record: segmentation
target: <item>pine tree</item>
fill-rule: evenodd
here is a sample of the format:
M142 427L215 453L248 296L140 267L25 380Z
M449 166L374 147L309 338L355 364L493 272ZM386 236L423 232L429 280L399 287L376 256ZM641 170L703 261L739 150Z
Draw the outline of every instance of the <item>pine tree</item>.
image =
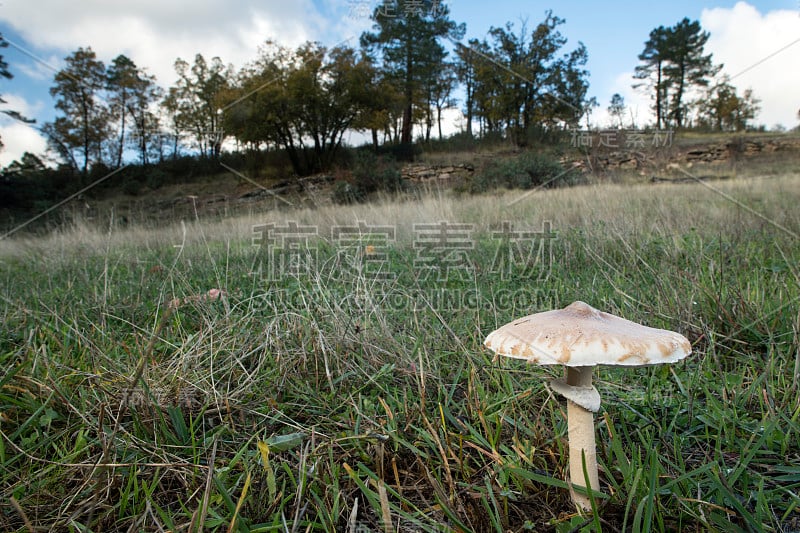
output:
M361 37L361 44L365 49L380 51L385 68L400 87L404 105L400 141L404 145L412 142L412 129L415 111L428 105L424 88L428 82L441 69L447 54L439 40L443 38L460 39L465 31L464 24L458 25L449 18L449 8L442 3L429 0L416 1L396 0L383 2L372 14L374 33L365 32Z
M670 29L667 46L669 63L664 70L668 85L675 87L670 105L670 118L678 128L682 127L686 114L685 97L688 90L694 87L706 87L709 83L709 79L718 73L722 66L714 66L712 60L712 54L704 55L704 49L709 37L709 33L702 30L699 22L685 18Z
M464 106L464 110L466 126L466 133L468 137L473 137L472 124L474 115L475 105L476 72L475 67L474 49L479 46L480 42L476 39L471 39L467 46L458 46L456 49L457 58L454 64L455 72L458 80L464 88L465 95Z
M0 55L0 77L10 79L14 77L8 69L8 64L4 60L2 55ZM0 36L0 48L4 48L8 46L8 44L3 38L1 33ZM8 103L0 95L0 104ZM0 149L4 146L0 139Z
M665 79L664 70L669 58L668 46L669 30L662 25L650 32L649 38L642 53L637 58L643 63L635 68L634 78L642 81L633 85L636 89L647 85L654 93L654 107L656 118L656 129L660 130L665 121L665 110L668 85Z
M678 128L683 126L687 110L685 103L687 93L693 88L707 86L710 78L717 74L722 66L713 66L711 54L704 55L704 48L710 34L703 31L698 21L693 21L685 18L670 28L660 26L652 31L643 51L638 57L642 64L636 67L634 78L643 81L633 84L634 89L645 86L654 93L653 98L657 129L671 122Z

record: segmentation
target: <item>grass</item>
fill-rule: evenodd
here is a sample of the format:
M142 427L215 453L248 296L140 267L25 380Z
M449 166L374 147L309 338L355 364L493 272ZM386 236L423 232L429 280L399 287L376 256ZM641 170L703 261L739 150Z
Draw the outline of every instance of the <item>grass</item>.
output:
M800 529L800 314L799 175L737 179L705 184L609 185L459 198L435 192L421 200L279 212L219 221L195 220L171 227L98 230L80 226L43 238L6 241L1 244L0 423L0 529L7 531L582 531L796 531ZM576 516L564 482L567 466L565 406L544 385L559 370L494 360L481 345L487 332L521 315L566 305L577 299L644 324L681 331L692 341L694 354L678 365L640 369L602 368L598 378L603 404L596 420L602 492L594 519ZM438 262L453 268L429 272L420 267L420 223L469 223L465 247ZM314 228L319 237L274 260L298 259L297 268L272 269L267 248L253 246L254 226L271 223L282 229L290 222ZM493 233L505 221L534 232L533 244L549 243L551 254L523 254L525 261L498 262L510 250ZM355 240L334 239L332 230L357 227L359 223L395 228L390 236L375 229ZM546 220L558 236L540 239ZM213 287L226 291L222 298L207 297Z

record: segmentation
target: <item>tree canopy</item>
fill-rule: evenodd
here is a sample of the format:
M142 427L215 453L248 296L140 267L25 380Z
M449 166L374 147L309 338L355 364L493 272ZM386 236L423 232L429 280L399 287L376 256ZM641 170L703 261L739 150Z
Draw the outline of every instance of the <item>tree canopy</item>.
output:
M400 142L406 144L412 142L412 128L415 117L415 110L425 110L430 101L430 93L425 89L434 85L448 53L439 40L446 38L457 40L463 37L466 26L457 24L449 18L449 9L444 3L427 0L413 2L405 0L395 0L381 3L373 12L373 32L365 32L361 37L361 45L382 60L387 79L397 84L402 95L403 111Z
M202 157L218 157L225 135L221 122L221 96L229 86L233 68L225 65L219 57L213 57L209 63L201 54L196 54L193 65L180 58L175 61L175 68L178 78L177 84L170 88L163 102L163 106L171 117L176 130L176 135L187 133L192 136Z
M724 131L744 131L748 126L749 122L753 120L759 111L759 101L753 94L752 89L745 90L741 96L737 92L736 88L731 85L728 77L723 77L722 81L707 90L697 103L699 117L698 118L699 125L711 130Z
M109 138L110 124L109 107L102 94L107 86L105 65L97 57L91 47L79 49L65 59L66 66L56 74L49 93L56 99L55 108L62 113L53 122L46 124L43 128L48 137L49 144L74 168L80 170L82 175L86 175L91 164L101 162L103 158L103 143Z
M581 42L570 52L563 53L567 40L557 28L566 21L547 11L546 17L529 34L524 23L516 34L511 23L502 28L490 28L491 42L472 40L468 49L459 53L458 72L463 83L471 88L467 115L475 114L480 120L483 128L491 132L508 131L517 144L522 144L532 126L548 129L561 125L575 125L583 115L587 103L588 73L584 68L588 58L587 50Z
M638 57L641 63L636 68L634 78L640 80L634 84L634 88L644 88L652 93L657 129L669 124L679 128L684 125L688 109L686 94L692 89L708 86L710 81L721 69L722 65L713 65L712 54L704 54L704 48L710 33L703 31L699 22L685 18L671 27L659 26L651 31L642 53Z

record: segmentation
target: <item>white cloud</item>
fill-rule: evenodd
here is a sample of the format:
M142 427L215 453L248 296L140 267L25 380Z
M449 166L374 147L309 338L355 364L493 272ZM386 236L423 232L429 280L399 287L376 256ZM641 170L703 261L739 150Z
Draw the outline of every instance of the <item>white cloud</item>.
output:
M2 18L17 30L28 43L40 49L58 48L66 55L81 47L90 46L106 64L119 54L126 54L137 64L156 76L160 84L167 86L175 80L173 64L178 56L192 63L195 54L202 53L207 59L216 56L238 68L256 56L258 47L269 37L290 48L325 34L329 22L315 8L311 0L291 2L258 2L250 0L238 0L224 4L207 0L144 0L137 2L90 0L76 4L59 0L42 0L35 2L17 0L3 5Z
M46 151L47 145L46 141L34 127L10 120L3 120L0 124L0 136L4 146L0 151L0 167L4 167L16 160L20 159L24 152L30 152L36 154L40 154Z
M700 20L701 24L711 35L705 49L712 53L715 62L724 64L723 73L734 77L731 82L741 92L749 88L753 89L754 95L761 100L761 112L755 121L770 127L779 123L792 128L797 122L797 112L800 107L800 97L797 90L800 85L800 69L796 68L800 60L800 41L772 57L767 57L800 38L800 13L795 10L777 10L762 14L754 7L745 2L739 2L732 8L703 9Z
M41 154L47 149L47 142L33 125L22 123L4 114L0 114L0 138L4 146L0 151L0 167L4 167L13 161L19 159L26 151L36 154ZM30 103L22 96L15 94L4 94L3 98L7 103L0 106L0 110L15 110L25 117L34 117L42 109L44 104L40 101Z
M43 109L44 105L40 100L32 104L26 100L24 96L11 93L2 95L2 99L6 101L6 104L0 105L0 110L13 110L25 117L34 117ZM3 121L7 120L12 121L12 119L3 115Z

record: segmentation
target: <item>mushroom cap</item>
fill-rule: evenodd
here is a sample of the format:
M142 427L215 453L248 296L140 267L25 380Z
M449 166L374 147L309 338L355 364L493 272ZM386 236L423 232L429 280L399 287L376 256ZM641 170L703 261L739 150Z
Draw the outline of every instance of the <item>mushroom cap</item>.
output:
M560 364L573 367L603 365L635 366L677 362L691 353L691 345L685 337L677 333L666 330L647 327L608 313L602 312L581 301L577 301L562 309L538 313L513 321L490 333L483 344L499 355L527 360L531 363L543 365Z

